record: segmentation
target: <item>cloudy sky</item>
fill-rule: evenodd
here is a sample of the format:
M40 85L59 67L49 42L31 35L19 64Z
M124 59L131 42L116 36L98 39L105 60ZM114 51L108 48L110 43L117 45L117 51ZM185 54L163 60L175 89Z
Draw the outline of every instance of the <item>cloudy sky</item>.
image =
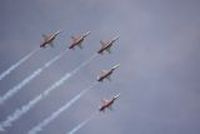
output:
M200 0L84 0L1 0L0 5L0 72L4 71L13 64L32 51L39 47L42 40L41 35L59 30L64 30L55 42L55 47L40 50L26 62L14 71L7 77L0 81L0 96L4 95L8 90L20 82L38 68L58 54L66 50L70 42L70 36L85 32L90 30L92 33L83 44L85 49L81 50L78 48L74 51L68 51L65 56L47 69L39 76L29 83L18 93L4 104L0 106L0 122L5 120L7 116L45 90L66 73L71 71L85 61L95 53L100 46L99 42L101 39L106 40L120 34L120 38L112 48L112 54L108 55L99 56L53 92L39 103L31 110L14 123L12 127L6 128L5 134L25 134L34 126L46 118L85 88L89 86L95 81L96 77L100 70L109 68L119 62L122 66L112 75L112 82L107 81L99 84L47 126L39 133L44 134L65 134L82 121L86 119L97 110L102 98L109 98L120 91L121 97L114 105L114 110L106 112L105 114L99 114L85 126L76 133L82 134L175 134L200 134L200 62Z

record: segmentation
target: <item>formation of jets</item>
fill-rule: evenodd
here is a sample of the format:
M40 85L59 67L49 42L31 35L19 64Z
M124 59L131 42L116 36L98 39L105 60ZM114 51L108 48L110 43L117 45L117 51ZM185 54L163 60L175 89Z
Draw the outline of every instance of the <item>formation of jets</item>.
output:
M68 49L75 49L76 46L82 49L82 44L86 37L92 33L89 31L81 35L77 36L71 36L72 42ZM115 37L111 40L107 41L103 41L103 40L100 41L101 47L97 52L99 54L104 54L104 51L111 53L111 48L115 42L119 39L119 36L118 36L116 37ZM47 35L42 35L43 37L43 43L39 46L42 48L47 48L45 47L49 46L53 47L53 42L56 38L61 32L62 31L57 31L57 32ZM103 82L104 79L109 79L107 80L111 81L111 76L116 69L121 65L119 64L116 65L111 68L112 69L106 70L102 70L99 76L97 76L97 81L99 82ZM114 96L109 100L105 99L102 100L102 104L99 109L100 112L104 112L107 109L112 109L112 106L116 99L118 99L120 96L120 94L118 94Z

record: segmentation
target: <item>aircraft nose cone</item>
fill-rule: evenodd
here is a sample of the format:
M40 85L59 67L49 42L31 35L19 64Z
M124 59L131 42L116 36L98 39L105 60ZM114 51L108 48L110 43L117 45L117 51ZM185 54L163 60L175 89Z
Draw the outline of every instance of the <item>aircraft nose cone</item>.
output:
M120 97L120 93L116 95L113 97L116 99Z
M85 34L87 35L91 34L91 31L89 31Z
M84 38L87 37L91 32L89 31L87 32L81 36Z
M114 41L118 40L120 36L116 36L113 40Z
M92 33L91 32L91 31L89 31L84 35L87 36Z
M118 64L114 66L113 65L112 69L116 69L121 65L119 64Z
M54 34L57 35L61 33L63 31L61 30L58 31Z

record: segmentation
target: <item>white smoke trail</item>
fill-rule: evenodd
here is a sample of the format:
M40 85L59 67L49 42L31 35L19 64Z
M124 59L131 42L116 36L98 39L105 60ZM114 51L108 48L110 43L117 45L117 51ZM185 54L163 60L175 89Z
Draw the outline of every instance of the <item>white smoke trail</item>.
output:
M29 102L28 104L24 105L20 108L18 109L12 114L8 116L7 116L6 120L2 122L0 122L0 131L5 131L5 129L3 128L11 126L12 123L18 119L23 115L26 113L44 98L52 91L56 89L57 87L61 85L72 76L77 73L80 69L88 64L96 57L97 57L97 54L94 54L94 55L87 60L88 61L83 62L80 66L76 68L70 73L66 73L62 78L57 81L50 87L36 97L30 101Z
M28 133L29 134L35 134L40 131L43 131L41 130L55 119L63 112L69 108L71 106L77 101L85 94L96 85L97 85L97 82L94 83L90 86L82 91L77 95L73 98L67 103L55 112L50 116L41 122L36 126L31 129Z
M84 121L78 125L69 132L66 134L74 134L75 133L84 126L92 119L90 118L88 118L88 119Z
M40 49L36 49L34 50L27 55L21 59L16 63L10 67L0 75L0 80L1 80L8 75L19 66L26 61L34 54Z
M2 104L7 100L12 97L18 92L27 84L37 76L44 70L49 67L49 66L55 62L63 56L64 56L64 55L66 51L63 52L59 54L49 61L43 66L34 71L32 74L27 77L21 82L17 85L10 89L1 97L0 98L0 104Z
M76 126L70 131L67 133L65 134L74 134L83 127L91 120L95 117L94 116L96 113L92 115L88 118Z

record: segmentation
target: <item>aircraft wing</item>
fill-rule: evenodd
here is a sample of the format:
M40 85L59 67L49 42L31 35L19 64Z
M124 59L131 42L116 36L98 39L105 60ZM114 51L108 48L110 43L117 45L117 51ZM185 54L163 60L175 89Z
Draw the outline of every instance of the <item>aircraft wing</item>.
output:
M101 39L100 43L102 46L103 49L106 45L106 43L102 40Z
M42 34L42 36L45 42L46 41L48 40L48 36L44 34Z
M71 39L74 41L72 42L76 42L78 38L74 36L71 36Z
M101 73L101 75L106 75L104 74L108 73L108 70L102 70Z
M101 101L103 105L106 105L109 101L106 99L102 99Z

